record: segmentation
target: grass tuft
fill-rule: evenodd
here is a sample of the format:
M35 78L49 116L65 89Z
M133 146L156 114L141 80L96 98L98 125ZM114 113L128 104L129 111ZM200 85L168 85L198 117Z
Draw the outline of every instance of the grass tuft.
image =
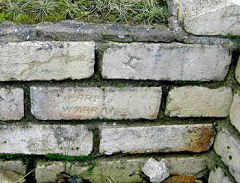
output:
M5 20L24 23L37 23L45 21L56 21L69 19L74 20L88 22L96 22L100 23L104 22L125 23L131 23L129 24L140 23L149 24L166 22L168 15L167 5L165 0L0 0L0 21L5 21Z

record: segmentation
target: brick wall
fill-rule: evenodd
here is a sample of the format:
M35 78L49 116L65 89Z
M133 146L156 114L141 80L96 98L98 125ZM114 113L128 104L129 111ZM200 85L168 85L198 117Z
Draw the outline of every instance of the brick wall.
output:
M54 182L59 172L66 171L72 175L80 175L92 182L142 182L141 169L148 158L165 159L171 174L192 175L204 181L215 182L240 182L240 112L239 81L240 65L238 43L228 38L227 34L240 35L239 3L235 1L193 2L188 0L169 0L169 25L119 25L84 23L68 21L33 25L24 25L4 22L0 27L0 164L0 175L7 176L10 171L19 182ZM230 24L229 19L239 17ZM230 16L221 16L226 11Z

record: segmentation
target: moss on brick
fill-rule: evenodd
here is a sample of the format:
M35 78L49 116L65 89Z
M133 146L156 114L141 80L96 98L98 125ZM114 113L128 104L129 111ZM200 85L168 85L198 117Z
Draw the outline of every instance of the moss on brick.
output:
M14 159L27 157L27 155L19 153L17 154L0 154L0 159Z
M85 156L71 156L59 154L54 154L48 153L50 154L46 154L46 158L49 160L53 160L68 161L76 161L83 162L87 162L93 159L94 157L93 155Z

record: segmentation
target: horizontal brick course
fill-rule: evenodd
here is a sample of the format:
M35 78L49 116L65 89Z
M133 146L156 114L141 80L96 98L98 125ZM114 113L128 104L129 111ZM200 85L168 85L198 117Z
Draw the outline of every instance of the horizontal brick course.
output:
M34 80L52 80L73 79L77 79L88 78L93 75L94 71L95 55L95 47L93 42L53 42L24 42L16 43L12 42L0 44L0 61L1 65L0 70L0 81L21 80L25 81Z
M110 79L119 79L152 80L166 80L170 81L177 80L198 80L202 81L219 80L223 80L227 74L229 65L231 61L231 56L228 51L228 50L219 46L201 45L195 44L195 45L175 43L167 44L163 43L159 44L135 43L127 44L120 44L116 43L111 45L104 53L102 63L102 77Z
M98 118L119 119L135 119L139 118L152 119L156 119L157 117L161 101L161 87L137 87L115 88L111 87L101 88L97 88L65 87L31 87L31 110L33 115L38 119L46 120L73 119L94 119Z
M86 129L83 125L77 125L73 126L69 125L37 125L28 123L30 124L23 124L1 125L0 128L1 139L0 144L0 154L6 153L13 154L28 154L45 155L49 153L52 153L68 155L73 155L77 156L82 155L88 155L92 152L93 144L93 134Z
M23 89L19 88L0 88L0 120L20 120L24 115L24 94Z
M161 126L150 126L134 127L124 126L102 127L101 131L100 148L99 152L108 155L119 152L136 154L134 153L155 152L177 152L184 151L199 152L206 151L209 149L213 142L215 134L215 131L212 125L163 125Z
M229 115L229 111L232 100L232 89L228 87L223 87L215 89L211 89L203 87L194 86L192 87L189 86L185 87L176 87L171 90L170 91L167 98L167 102L165 114L170 116L185 117L226 117Z
M115 180L115 182L123 183L133 183L142 182L143 180L139 173L144 164L147 160L147 158L123 158L119 158L104 159L95 161L95 166L93 169L92 174L88 175L85 174L84 178L89 180L93 183L109 183L108 178ZM168 167L171 174L189 175L193 175L194 177L199 178L206 176L208 172L206 168L208 165L207 158L202 156L198 157L173 157L164 158L153 156L159 160L164 159ZM88 167L76 162L49 161L38 161L36 168L36 179L38 183L49 182L54 182L56 178L56 175L63 171L66 164L67 171L71 170L70 171L72 175L78 175L82 172L86 170Z

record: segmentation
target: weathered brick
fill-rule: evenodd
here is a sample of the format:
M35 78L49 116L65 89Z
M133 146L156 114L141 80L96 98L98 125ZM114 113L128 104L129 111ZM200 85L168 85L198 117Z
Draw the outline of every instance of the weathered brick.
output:
M213 142L215 134L215 131L212 125L163 125L161 126L154 126L134 127L124 126L102 127L101 131L100 148L99 152L108 155L119 152L136 154L134 153L155 152L177 152L184 151L199 152L206 151L209 149Z
M24 176L26 172L26 167L22 161L18 160L0 160L0 169L5 170L13 171Z
M26 42L16 43L12 42L0 44L0 62L1 64L0 81L21 80L53 80L72 79L76 79L89 78L94 72L94 58L95 48L94 43L90 42L53 42Z
M13 183L18 182L16 183L21 183L25 182L24 176L26 172L26 167L23 163L22 161L18 160L0 160L0 183Z
M1 125L0 128L1 139L0 146L0 153L9 153L14 154L18 153L27 154L33 154L42 155L50 153L62 154L67 155L87 155L91 153L93 146L93 134L86 129L83 125L48 125L26 124L22 124L18 124L6 125Z
M39 119L46 120L53 119L51 120L66 119L94 119L98 118L121 119L135 119L140 118L153 119L157 118L158 113L161 101L161 96L162 92L160 87L153 87L115 88L110 87L104 88L90 88L70 87L66 88L56 87L31 87L31 111L34 116Z
M228 176L226 176L223 170L221 170L223 169L219 167L216 169L211 171L209 175L208 183L233 183Z
M41 183L56 182L56 177L62 172L70 173L72 175L78 175L83 172L87 170L89 167L78 162L70 162L64 161L66 162L58 161L37 161L37 167L36 165L35 175L37 182L37 183Z
M89 119L96 118L100 115L101 111L101 107L103 106L103 91L99 88L85 88L73 87L69 88L47 87L49 88L43 87L30 87L31 101L31 111L34 116L38 119L47 120L51 119L55 120L60 119Z
M239 60L238 60L235 72L235 76L239 84L240 82L240 58L239 56Z
M12 89L8 88L0 88L0 120L17 120L21 119L24 115L24 96L23 89L19 88Z
M161 97L162 93L161 87L140 87L128 88L130 87L122 88L112 88L109 87L104 89L104 105L109 112L103 114L104 119L105 118L114 119L135 119L139 118L150 119L156 119L158 114L161 101Z
M175 31L170 29L167 25L163 24L156 24L152 25L146 24L145 25L141 24L136 25L123 24L101 23L96 24L96 23L66 20L62 21L44 22L35 26L31 25L25 25L17 23L4 21L1 25L0 40L2 42L7 42L27 40L43 40L56 39L56 38L60 41L64 41L68 40L75 41L88 41L105 42L110 39L119 42L129 41L142 42L171 42L175 40L177 36Z
M174 0L179 11L178 15L179 21L183 24L185 31L198 35L224 35L231 34L240 35L240 24L239 17L240 5L239 0L203 0L199 1L183 0Z
M110 44L110 48L106 50L103 56L102 67L102 75L104 78L113 79L158 80L198 80L202 81L217 80L223 80L228 72L228 67L231 61L231 57L228 50L220 46L200 45L190 45L177 43L165 44L167 43L157 44L138 43L122 44L114 43L116 44Z
M240 91L239 91L235 94L234 95L233 100L230 110L230 118L231 122L236 128L240 133Z
M229 168L230 173L231 173L238 183L239 181L240 183L240 164L239 166L240 158L240 139L239 135L236 135L233 131L226 128L224 128L219 132L218 132L215 140L214 149L219 156L221 156L222 160Z
M0 169L0 182L3 183L23 183L25 182L24 177L24 176L17 173L13 171L8 170L4 170Z
M216 89L211 89L203 87L194 86L192 87L180 87L174 88L170 91L168 95L166 109L165 114L170 116L185 117L227 117L229 113L230 106L232 101L232 92L231 88L227 87L223 87Z
M94 166L93 173L89 175L85 174L84 178L89 180L93 183L98 183L100 182L105 183L109 183L108 178L115 180L115 182L133 183L142 182L142 178L139 173L147 160L147 158L114 158L108 159L104 159L95 161L96 165ZM168 167L171 174L190 175L194 175L194 177L199 178L206 176L208 172L206 168L208 165L206 156L201 156L199 157L186 157L168 158L164 158L164 160L167 164ZM42 161L38 161L36 168L36 179L38 183L49 182L55 182L56 175L65 170L65 162L49 161L46 162ZM86 170L88 167L76 162L66 163L67 171L72 175L78 175L82 172ZM159 160L162 159L161 157L154 157ZM71 166L71 172L69 170Z

